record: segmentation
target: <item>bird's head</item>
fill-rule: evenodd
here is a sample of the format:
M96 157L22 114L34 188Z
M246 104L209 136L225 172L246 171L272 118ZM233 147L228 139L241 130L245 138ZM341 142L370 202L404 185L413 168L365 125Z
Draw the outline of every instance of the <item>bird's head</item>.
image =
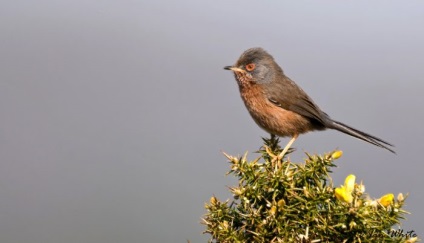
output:
M263 49L261 48L252 48L247 50L241 55L236 64L232 66L228 66L224 67L224 69L233 71L238 82L240 86L246 85L252 82L259 84L264 84L271 83L274 79L277 74L282 72L281 68L277 65L272 56Z

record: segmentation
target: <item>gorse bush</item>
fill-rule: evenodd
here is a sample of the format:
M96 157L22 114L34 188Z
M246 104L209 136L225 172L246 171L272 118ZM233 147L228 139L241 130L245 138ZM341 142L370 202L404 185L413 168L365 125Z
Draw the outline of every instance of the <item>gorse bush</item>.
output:
M356 184L354 175L347 175L344 186L334 187L330 174L335 161L341 156L341 151L337 151L321 156L307 154L306 160L302 163L293 163L284 157L277 156L283 150L278 146L279 140L273 137L269 139L264 139L264 146L259 152L262 156L248 163L246 156L236 157L226 155L232 167L228 173L237 177L239 182L237 186L229 188L233 196L233 200L221 201L213 195L206 205L207 212L203 219L203 223L206 227L205 233L210 234L211 238L209 242L414 242L418 239L409 235L391 233L392 227L396 226L407 212L402 209L405 198L401 193L396 197L392 194L387 194L377 199L373 199L365 193L365 187L362 183Z

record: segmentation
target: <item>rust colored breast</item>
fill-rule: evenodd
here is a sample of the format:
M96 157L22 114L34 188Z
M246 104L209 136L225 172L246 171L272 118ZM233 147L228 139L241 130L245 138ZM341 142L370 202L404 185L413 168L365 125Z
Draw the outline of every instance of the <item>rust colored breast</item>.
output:
M314 127L308 119L296 113L277 106L270 102L259 85L253 83L247 84L239 86L241 96L250 114L256 123L262 128L271 134L274 134L282 137L298 135L315 129Z

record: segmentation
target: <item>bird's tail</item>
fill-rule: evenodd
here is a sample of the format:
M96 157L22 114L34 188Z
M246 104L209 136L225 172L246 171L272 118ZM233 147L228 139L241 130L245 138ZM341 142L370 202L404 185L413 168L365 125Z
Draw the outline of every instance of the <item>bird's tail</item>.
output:
M379 147L386 149L391 152L396 154L395 151L388 147L389 146L393 147L393 145L379 138L366 133L353 128L349 126L337 121L331 120L327 126L329 128L331 128L352 136L372 144Z

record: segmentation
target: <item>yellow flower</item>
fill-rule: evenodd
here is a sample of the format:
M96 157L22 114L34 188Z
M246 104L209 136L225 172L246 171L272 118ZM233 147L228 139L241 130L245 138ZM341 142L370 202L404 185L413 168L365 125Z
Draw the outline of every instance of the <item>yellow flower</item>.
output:
M390 193L388 194L387 194L383 196L378 200L380 204L384 206L385 207L389 206L393 201L394 199L394 194Z
M346 188L340 187L342 188L336 188L335 190L335 194L338 199L346 202L351 203L353 200L352 194L347 192L345 189Z
M335 196L340 200L350 203L352 203L353 199L352 193L353 193L355 182L356 177L352 174L351 174L346 177L344 185L340 187L335 189Z
M355 179L356 179L355 175L351 174L347 176L345 180L345 188L350 191L348 192L353 192L354 187L355 183Z
M331 155L331 158L335 160L339 158L343 155L343 152L340 150L336 150L338 151L334 151Z
M415 237L407 239L404 243L413 243L418 242L418 237Z

